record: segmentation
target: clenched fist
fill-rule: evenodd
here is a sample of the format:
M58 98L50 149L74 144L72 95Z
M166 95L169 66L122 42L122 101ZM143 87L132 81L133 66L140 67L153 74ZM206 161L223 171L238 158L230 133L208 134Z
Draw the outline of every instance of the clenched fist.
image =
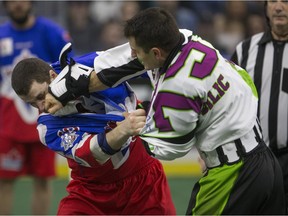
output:
M49 114L54 114L60 109L63 107L62 103L59 101L49 93L47 93L45 97L45 111L51 113Z

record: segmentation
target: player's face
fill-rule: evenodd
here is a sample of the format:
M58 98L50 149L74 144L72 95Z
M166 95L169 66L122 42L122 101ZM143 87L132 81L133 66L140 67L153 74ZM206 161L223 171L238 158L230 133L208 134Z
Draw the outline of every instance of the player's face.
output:
M157 57L153 51L153 49L151 49L147 54L141 47L137 46L137 45L134 37L133 37L128 38L128 39L131 49L131 55L134 59L135 58L137 57L140 62L144 66L146 70L151 70L160 67L158 58Z
M12 21L20 25L25 24L27 21L32 8L32 2L28 1L8 1L4 4L6 4L6 10Z
M41 83L34 81L31 86L29 93L26 96L22 95L20 96L22 100L32 105L33 107L38 108L38 109L40 112L44 112L45 111L44 107L45 101L45 97L48 92L48 84L47 82Z
M276 32L281 34L281 32L283 32L287 34L288 28L288 1L286 0L268 0L267 5L267 14L270 20L270 24L272 28L272 31L276 31Z

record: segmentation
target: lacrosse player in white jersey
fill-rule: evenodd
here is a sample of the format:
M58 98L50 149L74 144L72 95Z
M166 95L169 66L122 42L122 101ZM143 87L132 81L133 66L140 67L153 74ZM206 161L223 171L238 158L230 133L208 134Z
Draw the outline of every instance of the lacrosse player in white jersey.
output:
M256 214L285 214L285 201L281 168L272 152L268 149L263 140L261 130L257 120L257 110L258 96L255 86L246 71L225 59L221 55L210 43L195 35L189 30L179 30L173 16L165 10L160 8L148 8L127 21L124 29L124 33L130 43L108 50L101 54L94 61L94 71L90 75L89 91L96 91L111 86L116 86L123 81L147 71L154 86L150 104L147 108L147 119L146 124L140 133L141 138L151 146L151 153L157 158L163 160L171 160L184 156L195 146L206 165L207 170L201 179L195 184L187 210L187 215ZM55 102L55 98L61 102L61 98L72 98L77 96L77 90L70 86L79 85L82 82L72 77L73 82L60 82L50 87L50 93L62 87L68 90L46 97L46 109L53 114L62 104ZM62 77L71 79L69 72Z

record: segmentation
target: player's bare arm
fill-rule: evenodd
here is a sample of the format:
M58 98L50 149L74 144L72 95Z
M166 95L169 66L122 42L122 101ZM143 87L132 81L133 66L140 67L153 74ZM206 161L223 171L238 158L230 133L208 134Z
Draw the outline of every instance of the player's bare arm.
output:
M142 64L135 58L131 56L131 50L129 44L127 43L102 52L98 52L99 55L94 60L94 68L85 66L73 61L68 64L65 57L71 46L69 44L62 49L60 56L60 62L64 62L63 69L59 75L61 77L49 87L49 92L59 101L64 105L69 101L73 100L82 95L89 94L89 92L93 92L103 90L109 87L114 87L126 80L140 75L146 72L146 71ZM56 112L59 107L48 101L46 104L46 110L52 114Z
M138 109L129 113L124 113L125 120L124 120L116 125L118 126L106 134L106 138L107 142L110 146L112 149L117 150L121 148L123 144L127 141L129 137L139 135L140 132L144 126L146 121L146 113L144 109Z
M120 151L126 143L131 141L130 137L139 135L140 132L145 124L146 120L146 113L143 109L139 109L129 113L125 113L123 114L125 118L123 121L117 123L117 126L110 131L106 133L105 132L98 134L92 143L90 143L90 147L93 157L101 164L105 163L110 157Z
M91 93L96 91L100 91L108 88L108 86L107 86L101 82L101 81L98 77L96 72L94 71L95 72L91 73L90 77L89 88L89 92L91 92Z

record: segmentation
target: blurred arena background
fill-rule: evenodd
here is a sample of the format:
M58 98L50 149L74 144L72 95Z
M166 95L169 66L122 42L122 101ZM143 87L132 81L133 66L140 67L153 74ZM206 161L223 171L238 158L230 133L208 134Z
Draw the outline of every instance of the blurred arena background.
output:
M187 28L193 30L196 34L209 41L225 56L229 58L238 42L251 35L264 30L265 24L263 2L259 1L146 1L120 1L34 1L35 14L47 17L57 22L63 26L69 31L73 41L73 49L75 54L79 55L87 52L106 49L125 42L125 39L121 32L121 22L129 18L142 9L153 6L157 6L164 7L170 10L175 16L180 28ZM163 162L164 167L170 184L172 194L177 210L177 214L184 215L190 196L191 190L194 184L199 178L201 174L200 166L197 161L198 154L193 148L190 153L183 158L168 162ZM69 171L66 164L66 159L59 156L57 159L57 177L53 181L53 202L51 203L50 214L55 216L59 201L66 193L65 188L68 181ZM18 215L27 215L31 214L29 205L31 187L32 181L28 178L24 178L16 184L16 198L14 202L14 209L13 214ZM132 80L131 84L140 100L149 100L151 89L148 81L138 80ZM0 9L0 23L3 23L7 18L1 6Z

